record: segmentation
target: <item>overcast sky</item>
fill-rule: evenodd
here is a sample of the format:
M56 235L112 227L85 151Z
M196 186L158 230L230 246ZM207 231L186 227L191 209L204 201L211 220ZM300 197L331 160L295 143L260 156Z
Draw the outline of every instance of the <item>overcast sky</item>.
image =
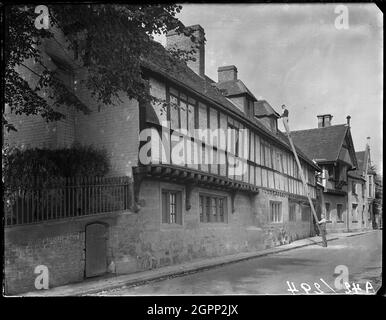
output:
M382 165L383 73L383 30L382 14L374 4L346 4L348 11L348 29L337 29L334 22L342 12L334 13L337 4L250 4L183 4L182 12L178 16L185 25L201 24L206 34L206 74L217 82L217 67L225 65L236 65L239 77L254 94L258 98L265 98L279 113L281 104L285 103L289 107L291 131L317 127L317 114L332 113L332 124L341 124L346 122L346 116L351 114L351 131L356 151L364 150L367 136L371 137L371 157L379 172L382 172Z

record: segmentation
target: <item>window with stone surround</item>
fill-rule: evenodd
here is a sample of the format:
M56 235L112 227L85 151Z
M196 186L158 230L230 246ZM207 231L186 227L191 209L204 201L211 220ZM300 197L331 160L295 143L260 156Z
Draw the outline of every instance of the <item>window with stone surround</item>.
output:
M325 217L327 221L331 221L331 214L330 207L330 203L326 202L325 205L325 211L326 217Z
M282 221L282 203L278 201L270 201L270 222L275 223L281 223Z
M341 204L337 204L337 221L342 222L343 222L343 205Z
M227 198L223 196L199 193L199 205L200 223L228 223L227 208Z
M357 195L356 184L357 186L356 182L353 181L352 184L352 193L353 195Z
M357 209L358 205L353 203L352 206L352 222L355 223L356 223L358 219L357 214L358 216L357 211Z
M182 192L180 191L166 190L162 190L162 223L169 224L178 224L182 225Z

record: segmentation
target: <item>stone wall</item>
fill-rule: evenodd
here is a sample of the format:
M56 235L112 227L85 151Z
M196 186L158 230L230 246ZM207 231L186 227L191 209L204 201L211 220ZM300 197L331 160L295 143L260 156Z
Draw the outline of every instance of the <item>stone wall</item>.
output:
M34 273L36 267L40 265L47 266L49 273L49 288L83 280L84 276L85 254L85 228L87 224L99 221L111 224L117 219L117 214L103 214L100 215L78 218L76 220L68 219L31 225L8 227L5 230L5 249L4 253L5 267L5 290L7 294L12 294L25 292L35 290L35 280L38 275ZM113 250L108 250L108 263L112 261L112 254ZM108 243L111 237L108 237ZM108 247L112 248L109 243Z
M232 212L231 196L227 192L195 187L191 193L191 210L185 210L185 187L181 184L162 182L157 180L145 179L142 183L140 193L141 210L136 214L130 211L101 214L92 216L33 225L7 228L5 238L5 260L6 294L12 294L35 290L34 283L37 276L34 272L36 266L43 265L48 266L50 287L60 286L68 283L82 281L85 277L85 234L86 226L91 223L103 223L108 226L107 245L107 271L117 275L137 272L195 260L243 252L260 250L288 243L311 235L311 221L301 221L300 204L296 214L296 221L288 221L288 198L282 195L276 195L271 192L262 191L257 195L250 196L242 192L237 193L235 199L235 211ZM199 216L199 193L209 193L214 195L227 197L227 223L201 223ZM161 214L161 189L182 190L182 224L163 224ZM282 223L269 223L269 200L282 201Z

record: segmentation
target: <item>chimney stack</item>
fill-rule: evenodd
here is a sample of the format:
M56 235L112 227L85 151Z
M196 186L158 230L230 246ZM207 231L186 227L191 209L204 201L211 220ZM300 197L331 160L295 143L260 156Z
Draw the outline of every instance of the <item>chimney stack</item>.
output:
M195 61L189 60L187 62L188 67L201 77L205 77L205 33L203 28L199 25L192 25L185 28L189 30L193 30L193 34L196 39L196 42L193 42L189 36L187 36L183 33L178 34L176 31L171 31L166 34L166 49L176 49L188 51L194 50L195 52L190 56L196 59Z
M218 67L218 83L228 81L237 80L237 75L238 71L236 67L237 66L231 65L230 66L226 66Z
M347 126L351 127L350 126L350 122L351 116L349 115L346 117L347 121Z
M325 114L323 115L317 115L318 123L318 128L322 128L331 126L331 121L333 116L330 114Z
M369 148L370 146L370 139L372 138L368 137L366 138L367 140L366 144Z

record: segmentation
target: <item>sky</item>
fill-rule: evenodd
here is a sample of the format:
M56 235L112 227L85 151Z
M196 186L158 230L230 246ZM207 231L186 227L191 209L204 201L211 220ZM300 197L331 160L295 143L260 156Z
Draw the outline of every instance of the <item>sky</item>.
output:
M383 19L381 11L373 4L344 4L345 8L335 8L340 4L183 4L181 13L177 16L186 26L199 24L204 28L206 40L205 53L206 74L217 82L217 67L227 65L235 65L238 70L238 76L257 98L267 100L274 109L280 113L282 103L288 106L291 130L299 130L317 127L317 114L333 114L332 125L346 123L346 116L351 115L351 132L356 151L364 151L366 143L366 138L370 136L371 160L376 165L378 173L382 174L383 118ZM159 41L165 45L165 39L161 37ZM284 130L280 122L279 129Z

